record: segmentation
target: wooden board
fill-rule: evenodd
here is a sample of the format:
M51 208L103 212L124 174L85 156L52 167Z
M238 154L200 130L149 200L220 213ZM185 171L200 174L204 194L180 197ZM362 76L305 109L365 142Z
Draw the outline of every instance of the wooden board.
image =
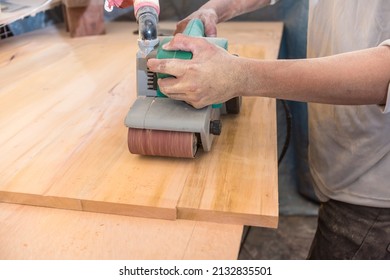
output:
M229 116L224 122L223 131L209 154L204 153L194 160L147 157L130 154L127 150L127 130L122 122L136 96L135 87L135 54L137 50L136 36L131 33L138 28L134 23L112 23L107 25L107 35L70 39L64 31L52 28L3 41L0 47L0 97L2 101L0 105L0 201L68 209L154 218L171 219L182 218L276 227L278 217L275 100L263 98L245 99L242 114L236 117ZM259 23L227 23L220 26L220 35L228 38L231 50L242 55L264 58L277 58L282 28L282 23ZM173 28L174 24L162 23L160 28Z
M237 259L243 226L181 220L173 221L159 220L95 213L0 203L0 260L10 259L15 260L24 259L45 260L49 259L72 260L106 260L110 259L123 260L190 260L209 259L216 260Z

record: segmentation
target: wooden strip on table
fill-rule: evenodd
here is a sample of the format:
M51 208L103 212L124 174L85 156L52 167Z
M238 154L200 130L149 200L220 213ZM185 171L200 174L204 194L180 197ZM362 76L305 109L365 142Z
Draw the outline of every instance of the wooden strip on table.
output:
M237 260L243 226L181 220L177 221L171 221L139 218L115 215L103 214L10 204L0 203L0 260L10 259L15 260L56 260L107 260L111 259L118 260L205 260L210 259L217 260Z

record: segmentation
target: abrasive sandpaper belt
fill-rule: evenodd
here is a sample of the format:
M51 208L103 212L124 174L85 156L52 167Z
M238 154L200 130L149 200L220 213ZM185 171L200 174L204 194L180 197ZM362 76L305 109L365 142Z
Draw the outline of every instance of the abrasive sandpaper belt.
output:
M195 156L197 149L197 140L195 133L187 132L165 131L157 130L141 129L129 128L128 133L128 146L131 153L136 154L158 156L162 156L186 158L192 158Z

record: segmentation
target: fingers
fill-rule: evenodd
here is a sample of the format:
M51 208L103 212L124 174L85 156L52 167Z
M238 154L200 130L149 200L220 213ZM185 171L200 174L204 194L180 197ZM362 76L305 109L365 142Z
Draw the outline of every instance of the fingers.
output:
M189 67L189 63L188 62L184 60L172 59L149 59L147 63L147 65L150 71L157 73L161 73L171 75L177 77L184 75Z
M191 82L185 82L178 78L170 78L158 79L159 90L170 98L184 101L189 104L198 109L202 108L208 105L206 102L202 101L202 97L199 94L197 85Z
M172 75L176 77L184 75L193 65L190 61L173 59L152 59L152 58L148 60L147 65L150 71L158 73L162 73ZM162 47L166 50L178 50L192 52L194 56L198 53L203 49L204 50L206 45L210 44L201 38L197 38L186 36L181 34L177 34L170 42Z
M217 35L217 24L218 20L216 15L211 12L210 12L206 14L201 14L200 18L204 24L205 31L205 35L208 37L216 37Z
M196 74L191 74L191 71L197 72L197 65L193 65L191 61L182 60L178 59L148 59L148 67L150 71L154 72L167 74L173 76L161 79L158 79L158 84L161 91L165 94L169 96L179 95L183 96L183 93L193 94L198 91L198 85L194 83L192 77Z
M196 90L195 86L187 83L186 82L182 82L180 78L170 77L169 78L165 78L161 79L158 80L158 84L161 91L162 92L167 95L171 97L178 96L182 96L189 95L193 94Z
M174 99L182 100L190 104L196 108L201 108L213 103L216 96L210 93L216 91L212 85L216 83L208 73L218 73L219 69L218 62L225 58L226 51L207 41L203 38L197 38L191 37L181 34L177 34L170 42L162 47L166 50L178 50L192 52L194 57L190 60L174 59L149 59L147 65L150 71L157 73L162 73L175 76L158 80L159 87L161 92Z
M205 25L205 35L208 37L216 37L217 35L217 29L215 25L210 25L212 26L207 25L206 27Z
M193 19L197 18L201 20L203 22L205 30L205 35L208 37L216 37L217 35L217 28L216 28L218 21L218 17L215 10L213 9L205 9L205 8L197 11L193 13L189 16L186 18L178 22L176 26L175 34L180 33L182 33L190 20Z
M180 34L178 34L174 36L174 37L170 42L162 46L163 49L169 51L179 50L183 51L192 52L194 55L199 52L200 49L202 49L204 44L207 43L204 38L197 38Z

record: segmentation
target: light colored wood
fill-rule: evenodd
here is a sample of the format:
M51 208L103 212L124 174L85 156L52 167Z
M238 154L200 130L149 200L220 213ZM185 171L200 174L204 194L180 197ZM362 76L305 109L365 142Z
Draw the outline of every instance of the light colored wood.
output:
M177 221L170 221L138 218L122 216L55 209L0 203L0 260L11 259L15 260L24 259L34 259L38 260L47 259L105 260L109 259L126 260L162 260L233 259L237 259L242 231L242 226L234 225L224 225L211 223L181 220Z
M218 137L213 147L213 153L202 154L202 160L195 163L186 182L178 205L178 217L182 219L191 219L262 226L267 227L276 227L278 220L278 209L274 205L278 200L276 188L271 187L277 185L277 178L274 174L271 166L276 164L276 152L272 155L270 151L276 141L276 134L269 133L276 124L276 120L272 118L266 118L262 117L263 112L271 112L275 105L274 99L262 100L258 98L245 98L243 101L241 114L239 118L232 115L224 116L222 120L224 124L222 137ZM247 120L246 124L242 125L243 120ZM206 162L208 168L204 168Z
M225 117L222 134L214 144L209 154L202 153L196 159L179 159L147 157L130 154L127 149L127 129L122 122L136 96L135 87L135 54L137 50L136 35L132 35L132 31L138 29L134 23L109 23L106 35L71 39L63 31L52 28L6 40L0 47L0 97L2 101L0 105L0 201L41 206L154 218L170 219L183 218L275 227L278 219L275 100L265 99L245 99L242 113L238 116ZM220 35L228 38L231 50L258 57L276 58L281 37L282 23L228 23L220 25ZM174 28L174 23L162 23L161 28Z
M278 57L279 50L283 26L282 22L228 22L218 25L218 36L228 38L228 48L231 53L235 53L241 56L260 59L273 60Z

